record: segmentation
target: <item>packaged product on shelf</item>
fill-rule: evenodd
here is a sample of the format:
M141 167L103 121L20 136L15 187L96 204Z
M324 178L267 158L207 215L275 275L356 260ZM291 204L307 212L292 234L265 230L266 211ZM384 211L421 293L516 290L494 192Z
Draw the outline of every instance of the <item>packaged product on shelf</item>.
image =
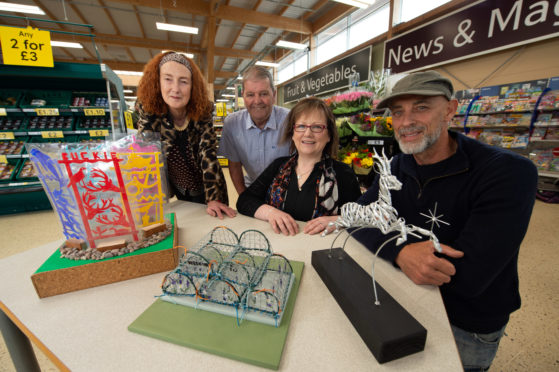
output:
M531 139L534 140L540 140L544 139L547 131L547 127L535 127L532 133Z
M486 129L479 135L478 139L483 142L493 145L497 146L501 144L502 138L501 130L495 129Z
M73 116L37 116L30 119L28 125L28 130L72 130Z
M529 142L529 135L528 133L524 133L522 134L516 135L512 144L511 143L511 148L525 148L528 146Z
M18 130L22 129L22 125L24 121L24 117L3 117L1 118L0 119L0 131L9 131Z
M545 138L547 140L559 140L559 128L555 127L549 127L547 130L547 132Z
M11 180L13 173L15 169L15 165L8 163L0 163L0 181L7 181Z
M21 154L22 151L24 146L24 141L22 140L10 140L8 141L0 141L0 155L17 155Z
M535 165L536 166L538 170L542 170L547 171L553 158L553 156L551 150L541 150L537 149L530 152L529 157Z
M34 168L33 165L29 159L26 159L22 166L22 167L18 174L17 178L20 179L34 178L38 177L37 173Z
M475 128L477 129L472 129L468 132L467 136L476 139L478 139L480 135L483 131L483 129L479 128Z

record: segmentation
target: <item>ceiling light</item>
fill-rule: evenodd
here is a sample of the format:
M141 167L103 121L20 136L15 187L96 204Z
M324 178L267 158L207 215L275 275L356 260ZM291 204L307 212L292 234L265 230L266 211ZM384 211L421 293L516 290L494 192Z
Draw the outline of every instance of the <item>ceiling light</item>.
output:
M133 93L133 90L129 89L125 89L124 88L123 93Z
M217 99L216 102L230 102L230 100L224 99Z
M292 49L294 49L303 50L307 48L307 45L300 43L291 42L283 40L281 40L276 43L276 46L281 47Z
M235 90L235 87L233 87L229 86L229 87L224 88L230 90Z
M220 95L223 97L230 97L234 98L235 96L236 95L225 94Z
M362 8L366 8L373 4L376 0L333 0L335 1L349 5L356 7Z
M124 96L124 99L127 100L136 100L137 98L137 96Z
M194 54L190 53L180 52L173 51L171 51L176 53L181 54L191 59L195 58L194 57ZM172 50L163 50L160 52L164 53L169 52L172 52L170 51Z
M241 74L239 74L237 78L237 80L243 80L243 78Z
M198 34L198 28L172 24L157 22L156 21L156 25L157 29L162 30L180 32L192 34Z
M45 13L42 9L37 6L23 5L13 3L1 2L0 3L0 10L12 12L26 13L33 14L45 15Z
M69 42L55 41L51 40L51 46L56 47L76 48L83 48L83 46L79 43L73 42Z
M277 63L267 62L261 61L259 61L254 64L256 65L270 67L279 67L279 64Z
M143 74L143 72L133 71L117 70L113 70L114 73L121 75L125 75L142 76Z

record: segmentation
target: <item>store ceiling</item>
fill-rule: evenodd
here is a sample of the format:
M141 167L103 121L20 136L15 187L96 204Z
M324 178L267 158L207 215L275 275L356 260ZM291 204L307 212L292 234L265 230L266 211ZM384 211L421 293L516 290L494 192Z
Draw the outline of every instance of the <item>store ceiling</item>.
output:
M145 63L162 50L175 50L194 54L195 61L207 75L209 81L213 82L216 97L228 85L249 65L260 59L271 62L279 60L289 50L273 46L280 39L301 42L307 41L310 35L318 32L356 8L327 0L133 0L24 0L17 3L39 6L47 14L43 16L29 15L28 17L92 25L95 36L95 45L103 62L114 70L141 71ZM80 42L85 49L53 48L54 58L58 61L94 63L98 61L94 47L90 37L58 33L51 33L51 40ZM30 21L0 16L0 23L4 25L23 26L27 24L43 29L87 33L89 29L66 24L62 25L34 20ZM200 32L196 35L157 30L155 22L163 22L198 27Z

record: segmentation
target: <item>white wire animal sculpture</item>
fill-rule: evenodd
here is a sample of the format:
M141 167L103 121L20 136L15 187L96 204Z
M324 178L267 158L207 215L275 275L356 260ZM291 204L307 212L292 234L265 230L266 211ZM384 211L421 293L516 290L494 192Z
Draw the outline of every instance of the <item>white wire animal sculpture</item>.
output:
M399 231L399 233L396 244L399 245L407 241L408 234L417 237L421 237L415 232L428 236L433 243L436 250L441 253L441 248L438 240L433 232L411 224L407 225L404 219L398 216L398 212L392 205L390 190L401 190L402 184L395 176L391 174L391 163L392 159L388 159L385 154L383 149L381 157L374 149L373 159L379 173L379 192L377 200L368 205L363 205L353 202L346 203L341 208L341 214L336 221L330 222L322 234L323 236L327 234L330 227L335 226L335 233L339 232L340 227L346 228L355 227L371 227L380 229L383 234L388 234L395 231Z
M398 216L398 212L392 205L390 190L401 191L402 184L395 176L391 174L391 163L392 159L388 159L385 154L383 149L381 157L374 149L373 160L379 174L379 190L378 199L368 205L361 205L354 202L350 202L343 205L341 209L341 214L336 221L330 222L321 235L324 236L329 233L331 226L335 227L334 233L339 233L341 228L358 227L346 237L344 245L352 234L363 228L379 228L384 235L394 232L399 232L384 242L377 250L373 263L372 272L373 283L375 298L375 304L379 305L374 276L374 264L381 249L389 242L397 238L396 245L399 245L407 241L409 235L419 238L423 235L429 237L433 244L436 251L442 252L438 238L433 232L405 222L404 218ZM332 248L337 238L337 236L332 243Z

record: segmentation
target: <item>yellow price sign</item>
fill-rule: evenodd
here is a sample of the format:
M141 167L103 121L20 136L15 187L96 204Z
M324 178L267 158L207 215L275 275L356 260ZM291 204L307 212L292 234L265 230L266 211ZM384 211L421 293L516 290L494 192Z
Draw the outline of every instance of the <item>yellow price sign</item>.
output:
M228 165L228 159L226 158L218 158L218 163L219 161L220 166L227 167Z
M13 132L0 132L0 139L5 140L11 140L15 139L14 134Z
M84 112L85 116L104 116L105 114L105 110L101 108L84 108Z
M56 108L39 108L35 109L35 111L38 116L58 116L59 114L59 110Z
M226 116L227 112L226 111L226 103L224 102L220 102L216 104L216 114L218 117L222 117Z
M7 116L7 113L5 108L0 108L0 116Z
M107 130L89 130L89 133L90 137L105 137L109 135L109 131Z
M125 121L126 123L126 127L129 129L134 129L133 122L132 114L131 113L126 111L127 112L124 112Z
M33 66L54 67L52 49L50 42L50 32L38 30L31 27L23 28L0 26L0 40L2 48L3 58L4 64L15 65Z
M62 131L43 131L45 132L41 132L42 139L43 138L47 139L52 138L64 138L64 135Z
M0 155L0 163L8 163L8 161L6 155Z

